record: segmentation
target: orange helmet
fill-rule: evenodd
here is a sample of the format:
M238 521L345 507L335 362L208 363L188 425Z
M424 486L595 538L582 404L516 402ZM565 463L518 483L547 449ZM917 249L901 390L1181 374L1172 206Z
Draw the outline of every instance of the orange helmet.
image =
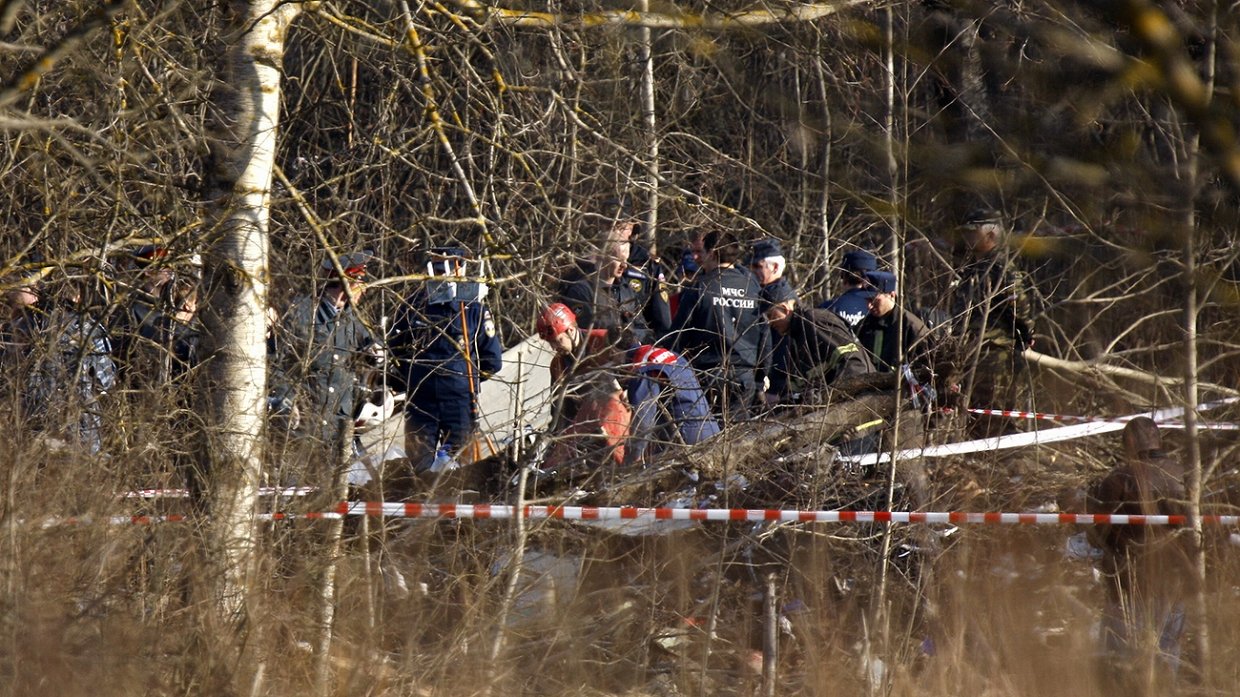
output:
M538 335L546 341L551 342L569 329L577 326L575 313L566 305L562 303L554 303L545 308L538 318L536 326Z

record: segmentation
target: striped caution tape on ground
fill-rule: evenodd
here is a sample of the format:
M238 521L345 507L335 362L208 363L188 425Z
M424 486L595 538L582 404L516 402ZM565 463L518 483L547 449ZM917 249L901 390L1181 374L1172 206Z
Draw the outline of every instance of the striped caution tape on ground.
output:
M1187 516L1177 515L1079 514L1070 513L932 512L761 509L713 509L652 507L526 506L519 508L508 505L480 504L437 504L370 502L351 502L337 507L335 513L353 516L361 515L391 517L494 519L511 519L519 515L528 519L595 520L634 520L639 519L714 522L873 523L1025 524L1129 525L1186 525L1189 521ZM1240 516L1202 516L1203 522L1222 525L1240 524Z
M873 511L720 508L716 509L618 506L614 507L533 505L518 507L512 505L380 502L344 502L327 511L300 513L269 513L256 515L257 519L266 521L332 519L353 516L435 519L511 519L515 518L594 521L601 520L652 520L718 522L852 523L1081 525L1127 525L1178 526L1190 523L1186 515L1148 515L1057 513ZM159 516L112 516L98 521L90 517L45 519L43 526L89 524L100 521L115 524L148 524L189 521L189 516L181 515ZM1240 515L1206 515L1201 517L1203 524L1230 526L1240 524Z

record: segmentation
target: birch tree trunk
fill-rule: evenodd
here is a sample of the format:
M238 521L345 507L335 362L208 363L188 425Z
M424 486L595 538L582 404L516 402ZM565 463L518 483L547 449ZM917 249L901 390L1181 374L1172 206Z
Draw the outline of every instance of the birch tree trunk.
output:
M1207 690L1212 687L1212 654L1208 621L1210 616L1206 593L1209 568L1202 522L1202 500L1206 474L1199 436L1196 406L1199 402L1199 369L1198 314L1200 307L1198 288L1197 242L1198 226L1196 206L1200 183L1201 150L1199 133L1190 137L1187 162L1183 254L1183 273L1186 290L1184 302L1184 397L1186 404L1184 419L1189 471L1188 491L1193 540L1192 551L1194 595L1191 599L1192 634L1198 670L1198 684ZM1217 13L1217 2L1211 8L1208 30L1204 81L1208 100L1212 100L1215 85Z
M215 91L207 212L211 226L204 256L207 299L203 312L206 385L201 408L206 446L200 455L205 487L201 501L210 515L204 528L206 568L202 575L209 598L223 627L239 627L246 614L249 587L252 580L256 529L256 501L263 460L266 405L266 315L268 284L269 208L277 133L282 53L287 29L303 6L272 0L234 4L237 34L221 65L221 83Z
M655 83L652 33L650 28L643 26L638 30L639 58L642 65L642 114L648 140L647 151L646 178L649 189L647 194L646 215L643 234L647 247L652 255L658 255L658 239L657 235L660 167L659 158L659 141L658 126L655 105ZM649 0L639 0L639 11L643 14L649 13Z

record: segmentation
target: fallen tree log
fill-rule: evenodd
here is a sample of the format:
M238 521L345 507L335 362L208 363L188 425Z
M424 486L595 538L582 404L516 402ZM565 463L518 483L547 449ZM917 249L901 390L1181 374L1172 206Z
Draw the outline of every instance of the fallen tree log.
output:
M869 393L855 397L836 391L823 403L777 409L758 419L731 426L713 439L693 446L673 449L657 462L632 472L613 472L604 480L600 471L583 483L591 491L590 500L601 505L630 504L636 502L659 504L682 495L688 489L704 485L718 486L740 481L757 488L773 480L792 481L830 471L838 450L860 443L874 451L889 446L893 438L899 447L915 447L924 442L925 415L901 400L898 420L897 401L892 393ZM896 477L916 490L919 501L926 497L926 477L920 462L901 461Z
M1052 357L1027 348L1022 355L1025 360L1034 365L1080 374L1088 374L1122 378L1158 386L1177 386L1183 384L1183 377L1158 375L1144 371L1092 361L1075 361ZM1206 382L1198 382L1199 389L1212 390L1227 396L1240 396L1240 390Z

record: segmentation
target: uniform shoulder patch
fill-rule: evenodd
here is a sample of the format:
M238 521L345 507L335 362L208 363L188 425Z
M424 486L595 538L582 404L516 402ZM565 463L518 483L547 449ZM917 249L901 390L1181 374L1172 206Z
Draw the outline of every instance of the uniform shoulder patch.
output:
M483 328L485 335L489 338L494 338L496 334L496 327L491 313L489 309L484 309L483 314Z
M629 287L636 293L641 293L644 288L644 284L642 279L636 278L629 278L628 283Z

